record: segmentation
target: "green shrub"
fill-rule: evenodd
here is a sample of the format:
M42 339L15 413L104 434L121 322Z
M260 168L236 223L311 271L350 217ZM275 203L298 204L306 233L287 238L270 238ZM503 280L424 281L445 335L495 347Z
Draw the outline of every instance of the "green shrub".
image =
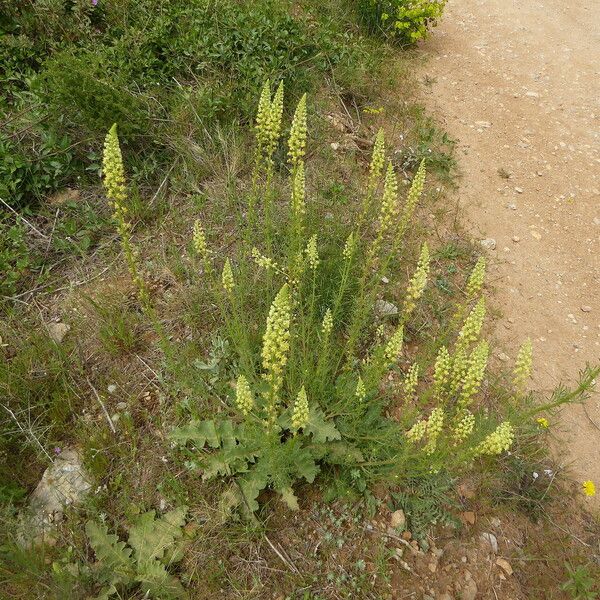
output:
M412 44L427 37L429 29L436 25L443 12L446 0L359 0L359 10L364 20L373 31L380 31L404 44Z

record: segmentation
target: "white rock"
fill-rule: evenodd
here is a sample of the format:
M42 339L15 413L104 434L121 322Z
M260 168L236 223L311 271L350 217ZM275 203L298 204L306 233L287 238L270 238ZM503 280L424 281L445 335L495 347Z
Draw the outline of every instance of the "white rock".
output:
M392 528L397 529L403 529L406 523L406 519L405 514L403 510L400 509L395 511L391 515L390 520L390 524Z
M591 306L587 305L583 305L582 307L581 305L581 311L584 312L591 312L592 309Z
M493 553L498 553L498 544L496 536L494 534L487 532L481 533L480 539L491 549Z
M490 250L494 250L496 247L496 240L492 238L487 238L480 241L480 245L484 248Z
M70 326L64 323L58 323L54 322L47 325L48 334L52 340L58 344L60 344L70 329Z
M378 299L375 303L374 311L376 315L380 317L393 316L397 315L399 312L398 308L394 303L388 302L384 300Z

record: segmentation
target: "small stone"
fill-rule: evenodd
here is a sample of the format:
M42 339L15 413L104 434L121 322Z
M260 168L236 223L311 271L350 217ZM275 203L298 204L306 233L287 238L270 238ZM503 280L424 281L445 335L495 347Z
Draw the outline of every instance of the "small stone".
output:
M497 558L496 563L509 577L513 574L513 570L509 562L506 560L502 558Z
M485 545L494 553L498 553L498 544L496 536L494 534L487 532L481 534L480 538Z
M488 250L494 250L496 247L496 240L492 238L487 238L480 241L480 245L484 248Z
M530 232L533 238L537 240L540 240L542 236L541 235L538 231L534 230L533 230Z
M512 239L512 241L516 243L520 242L521 238L518 236L513 236Z
M435 573L437 570L437 563L433 562L429 562L431 563L428 563L428 567L431 573Z
M517 193L521 194L523 193L523 189L520 187L515 187L514 189Z
M385 276L381 278L381 282L385 284L388 284L389 283L389 279Z
M107 386L107 390L109 394L113 394L116 391L117 387L115 384L110 384Z
M588 305L585 305L581 306L581 311L586 313L591 312L592 308L592 307Z
M392 528L397 529L403 529L406 523L406 519L405 514L403 510L400 509L395 511L391 515L390 520L390 524Z
M460 594L460 600L476 600L478 590L475 581L472 579L468 579L464 585L462 590Z
M528 97L538 98L539 96L540 95L536 92L532 91L527 91L525 95Z
M402 534L402 538L407 541L411 540L412 536L411 532L409 531L404 531Z
M509 359L508 354L507 356L504 352L500 352L497 356L499 360L504 361L502 362L507 362Z
M55 343L60 344L70 329L70 326L64 323L50 323L47 327L48 333L50 337Z
M517 209L517 205L513 203L509 203L508 205L507 203L507 208L509 208L511 210L515 210Z
M499 528L501 525L501 521L497 517L493 517L490 521L491 526L495 528Z
M116 406L117 410L122 411L126 409L127 409L127 403L125 402L118 402Z
M339 149L340 145L339 143L335 142L334 142L330 144L331 148L335 151L337 151Z
M399 312L398 307L394 304L380 299L375 302L375 314L379 317L396 316Z
M475 126L478 127L483 128L487 128L491 127L491 123L487 121L475 121Z

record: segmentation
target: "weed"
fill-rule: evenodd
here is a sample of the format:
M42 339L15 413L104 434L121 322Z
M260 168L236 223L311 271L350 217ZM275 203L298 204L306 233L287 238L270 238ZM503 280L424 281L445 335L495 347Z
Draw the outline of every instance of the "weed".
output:
M560 586L562 590L568 592L570 597L574 600L592 600L598 597L598 591L594 590L598 581L599 572L597 566L588 564L575 566L569 564L565 564L568 574L568 580Z

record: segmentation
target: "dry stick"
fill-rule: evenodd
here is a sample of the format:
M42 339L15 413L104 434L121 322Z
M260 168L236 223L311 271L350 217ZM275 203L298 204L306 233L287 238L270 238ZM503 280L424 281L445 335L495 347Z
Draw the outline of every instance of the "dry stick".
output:
M4 404L2 406L10 415L14 421L18 428L27 438L32 439L35 443L51 462L53 462L52 458L42 445L41 443L37 438L32 432L28 432L21 424L17 418L13 411Z
M105 415L111 429L114 434L116 434L116 429L112 420L104 404L97 391L92 384L86 376L86 380L89 386L92 390L102 409Z
M41 232L26 219L21 215L14 210L4 199L0 197L0 202L9 209L9 211L13 213L16 217L24 222L35 232L40 236L45 239L47 239L47 236Z
M270 540L266 534L264 534L264 537L268 543L271 548L288 568L291 571L297 574L300 572L295 565L291 561L288 556L287 559L276 547Z

